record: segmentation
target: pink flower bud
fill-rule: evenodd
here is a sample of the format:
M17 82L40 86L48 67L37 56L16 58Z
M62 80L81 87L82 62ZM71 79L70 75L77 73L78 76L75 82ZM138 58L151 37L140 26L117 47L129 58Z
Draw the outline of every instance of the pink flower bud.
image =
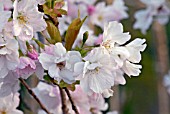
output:
M31 46L30 45L31 49L29 49L28 53L27 53L29 58L34 59L32 60L37 60L38 58L38 54L36 50Z
M89 5L87 9L89 15L92 15L95 11L95 6L91 5Z

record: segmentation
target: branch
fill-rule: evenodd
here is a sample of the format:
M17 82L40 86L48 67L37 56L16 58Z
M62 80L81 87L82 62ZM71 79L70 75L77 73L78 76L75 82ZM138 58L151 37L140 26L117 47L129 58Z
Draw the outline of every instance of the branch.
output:
M75 112L75 114L79 114L78 110L74 102L68 89L66 88L64 88L71 103L72 107L72 108Z
M28 85L24 80L25 79L19 78L20 82L25 86L28 91L30 95L32 95L33 98L38 102L40 106L47 114L51 114L41 102L39 99Z
M63 114L69 114L69 109L67 108L66 95L63 89L59 86L58 85L60 92L62 105Z

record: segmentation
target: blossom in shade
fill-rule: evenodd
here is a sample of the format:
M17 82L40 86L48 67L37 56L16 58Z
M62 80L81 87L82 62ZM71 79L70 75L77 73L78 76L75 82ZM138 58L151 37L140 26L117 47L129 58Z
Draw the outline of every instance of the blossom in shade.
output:
M19 93L15 93L17 94L12 95L14 94L11 94L2 98L0 98L0 103L1 101L0 106L0 113L3 114L23 114L23 112L17 109L16 109L19 105L20 100L19 99Z
M54 112L52 111L54 110L58 107L59 107L61 103L60 99L59 95L60 97L59 89L56 87L54 87L45 83L41 82L39 82L36 88L33 89L33 90L38 97L39 95L39 98L43 104L44 106L48 108L50 112Z
M93 9L93 14L92 12L89 18L89 21L94 25L96 25L102 28L103 28L104 23L109 21L113 21L114 19L112 18L114 18L112 14L114 12L111 11L111 7L105 5L107 4L104 2L99 2L95 7L95 9Z
M76 105L78 109L81 114L89 114L90 112L90 106L89 99L88 95L84 92L80 86L78 86L80 85L76 86L76 90L72 92L71 90L70 93L74 102L75 102L75 106Z
M114 19L113 17L114 21L122 21L120 20L124 19L128 18L128 15L126 11L129 9L125 6L125 4L124 0L114 0L112 4L112 5L109 6L113 16L114 16Z
M92 94L94 95L89 96L89 100L91 109L90 108L91 113L100 114L102 114L102 111L106 111L108 108L108 103L106 103L104 98L100 95L96 94Z
M47 25L43 17L44 14L38 11L38 7L36 6L37 2L36 0L20 0L22 1L15 0L14 4L13 21L14 26L13 27L14 35L18 37L19 39L24 41L29 40L31 40L33 37L33 33L36 32L45 30Z
M19 78L16 72L13 72L11 70L5 78L0 78L0 97L4 97L10 95L10 94L14 94L20 89L19 85L19 81L18 78Z
M160 24L164 24L163 25L168 23L170 14L170 10L167 5L165 0L156 0L158 1L152 0L139 0L142 2L145 4L146 4L147 8L145 9L140 10L136 12L134 16L136 20L136 22L135 22L133 27L136 29L140 29L144 35L145 33L146 35L146 32L149 28L153 21L154 20L158 21ZM144 23L146 24L143 24Z

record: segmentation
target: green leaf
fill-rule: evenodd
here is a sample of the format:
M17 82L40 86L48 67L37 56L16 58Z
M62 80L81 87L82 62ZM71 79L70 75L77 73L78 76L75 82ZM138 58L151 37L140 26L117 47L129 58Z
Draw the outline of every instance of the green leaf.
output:
M88 31L86 31L83 35L83 40L81 48L83 48L84 45L87 40L89 35Z
M58 29L52 22L48 21L46 21L47 25L47 30L52 40L51 44L52 43L54 42L55 43L63 41L62 40L60 33Z
M82 20L79 18L74 19L71 24L70 24L66 33L65 40L66 42L65 46L67 50L71 50L73 44L76 39L80 29L82 25L86 19L88 17L86 17Z

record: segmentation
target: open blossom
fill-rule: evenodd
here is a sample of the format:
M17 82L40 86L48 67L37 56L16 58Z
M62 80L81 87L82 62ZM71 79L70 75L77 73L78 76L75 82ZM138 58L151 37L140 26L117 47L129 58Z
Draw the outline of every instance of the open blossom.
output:
M82 62L76 63L74 68L75 72L80 74L79 78L80 80L80 85L83 90L84 91L90 95L93 93L97 93L101 94L103 93L105 89L110 89L114 84L114 79L113 75L111 71L112 71L113 65L111 61L110 62L110 57L108 53L102 48L94 48L84 59L85 62Z
M103 36L103 41L101 45L101 46L105 47L105 48L109 53L110 54L113 61L116 62L117 65L114 67L118 67L118 68L123 66L123 64L124 60L130 56L130 55L127 49L123 46L118 46L121 45L122 45L127 42L130 38L131 37L128 32L124 33L123 32L123 26L122 24L115 21L111 22L107 23L109 24L105 24L105 26Z
M19 93L14 94L16 95L11 94L5 97L1 98L0 99L0 113L3 114L23 114L23 112L17 109L16 109L19 105L19 100L20 102L19 97Z
M123 28L122 24L114 21L115 22L111 22L107 25L105 25L104 33L103 38L103 42L101 46L105 47L106 49L110 54L113 61L116 62L116 67L114 68L120 68L129 76L138 76L142 67L141 65L133 64L135 63L139 63L141 60L141 56L140 52L144 51L145 47L146 49L145 39L140 39L138 38L128 44L124 46L119 46L125 44L128 40L129 42L131 35L130 37L129 33L123 33ZM124 81L123 79L122 81Z
M5 40L1 37L0 38L0 63L1 63L0 66L0 78L4 78L8 73L11 70L15 70L15 69L19 63L19 55L18 50L19 46L18 48L18 43L15 39L11 39Z
M51 45L46 47L45 52L41 53L39 57L39 60L45 70L48 70L49 75L53 78L54 78L60 82L61 80L65 81L65 82L70 84L76 81L75 80L73 69L72 65L76 64L74 62L80 61L80 59L78 59L82 56L77 52L71 51L68 53L61 43L56 43L55 45ZM70 56L77 56L77 57L74 61L69 58L73 58ZM70 61L72 64L70 66Z
M13 27L14 31L14 35L18 37L19 39L24 41L29 40L31 40L33 36L33 33L36 32L45 30L46 26L47 26L46 23L43 18L43 13L42 13L38 11L38 7L36 5L36 0L20 0L22 1L15 0L14 4L13 21L14 26Z
M11 11L4 11L4 7L2 2L0 2L0 16L1 14L0 19L0 32L2 32L2 30L5 25L8 21L8 19L9 19L11 15Z
M169 21L170 11L170 10L166 4L166 1L164 0L156 0L158 1L152 0L142 0L140 1L147 5L147 8L142 10L137 11L134 16L136 20L135 24L134 22L134 28L136 29L140 29L144 35L145 33L146 35L146 32L150 26L152 24L153 20L157 20L160 24L165 24ZM144 23L146 24L143 24Z

